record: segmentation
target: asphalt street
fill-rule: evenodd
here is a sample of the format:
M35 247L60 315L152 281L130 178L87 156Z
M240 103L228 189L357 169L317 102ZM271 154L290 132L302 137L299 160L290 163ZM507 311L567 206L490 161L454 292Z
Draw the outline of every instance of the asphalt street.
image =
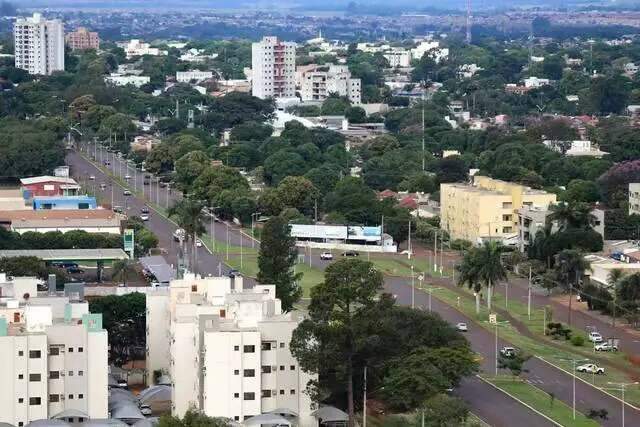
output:
M525 426L550 425L548 421L476 378L466 380L455 392L468 402L474 412L491 425L500 426L520 425ZM103 196L112 197L114 205L123 207L128 215L137 215L146 203L140 197L123 195L124 188L117 182L106 175L94 165L75 152L68 152L67 161L72 168L73 176L86 184L91 175L95 176L95 184L107 183ZM473 321L451 307L433 297L432 308L450 323L466 322L470 329L467 336L474 350L483 356L482 370L491 374L495 368L495 338L493 333L472 323ZM533 357L527 364L529 372L522 376L541 389L553 393L557 399L569 404L572 400L572 385L571 376ZM621 405L620 401L580 381L576 381L576 406L579 411L586 413L591 409L607 409L610 418L602 424L608 426L621 426ZM165 256L168 262L175 265L177 263L178 247L172 236L177 226L153 210L147 225L158 237L161 245L166 251ZM197 250L197 272L206 275L225 274L229 269L220 257L210 253L203 247ZM395 278L386 278L385 289L395 295L400 304L409 305L411 301L411 288L405 279ZM640 413L632 408L627 407L626 414L627 425L640 425ZM428 295L418 289L415 293L415 303L417 307L427 308L428 303ZM154 189L159 195L154 199L154 203L168 196L170 205L172 197L179 198L180 194L167 194L167 190L159 187ZM215 232L226 233L226 225L214 222ZM117 158L110 162L111 169L125 167ZM314 256L311 263L322 267L326 265ZM137 181L142 187L143 174L137 172ZM123 171L122 175L136 176L131 166L129 174ZM239 243L241 239L237 231L231 230L235 237ZM146 190L146 195L153 197L153 186L150 190ZM498 347L510 344L499 340ZM103 162L98 154L96 161Z

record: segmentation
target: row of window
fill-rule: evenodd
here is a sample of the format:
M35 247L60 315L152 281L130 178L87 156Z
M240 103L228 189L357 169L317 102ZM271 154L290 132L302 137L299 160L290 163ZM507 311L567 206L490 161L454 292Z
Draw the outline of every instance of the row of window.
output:
M274 365L273 369L271 365L265 365L261 367L261 373L265 374L269 374L270 373L275 372L276 368ZM244 369L243 372L243 376L246 377L255 377L255 370L253 369ZM280 365L280 371L284 371L285 370L285 366L284 365ZM294 365L290 365L290 370L293 371L296 369ZM239 375L240 371L238 370L234 370L234 375Z
M38 359L42 357L42 352L39 350L29 350L29 359ZM49 348L49 355L56 356L60 354L60 347L53 346ZM67 350L68 353L74 353L74 347L68 347ZM84 350L83 347L77 347L77 353L83 353ZM20 350L19 349L18 354L19 358L24 356L24 351Z
M37 374L35 373L33 374L29 374L29 381L32 382L37 382L41 381L41 374ZM50 371L49 374L49 379L59 379L61 375L59 371ZM84 376L84 370L80 370L76 372L78 376ZM18 374L18 380L22 380L24 379L24 375L22 374ZM68 371L68 376L70 377L74 376L74 371Z
M261 390L261 397L263 398L276 397L276 390ZM254 392L244 392L243 395L243 400L248 401L253 401L256 397ZM296 395L296 390L294 389L290 389L290 395ZM280 388L279 394L284 396L285 390ZM234 393L233 396L235 398L239 398L239 393Z

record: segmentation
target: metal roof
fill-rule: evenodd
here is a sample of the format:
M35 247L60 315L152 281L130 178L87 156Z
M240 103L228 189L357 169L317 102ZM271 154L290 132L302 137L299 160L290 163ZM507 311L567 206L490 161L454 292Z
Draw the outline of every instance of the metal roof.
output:
M143 257L139 258L139 261L143 267L153 274L156 278L159 283L164 283L168 284L172 280L176 278L176 271L171 265L167 263L164 257L160 256L150 256L148 257Z
M87 260L120 260L129 258L127 254L121 249L44 249L42 250L0 250L0 258L5 258L29 256L33 256L41 259L45 261Z

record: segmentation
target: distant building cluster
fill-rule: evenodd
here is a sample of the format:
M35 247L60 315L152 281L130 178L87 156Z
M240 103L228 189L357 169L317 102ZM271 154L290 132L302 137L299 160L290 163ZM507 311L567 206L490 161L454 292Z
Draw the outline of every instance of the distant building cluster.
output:
M98 50L100 46L100 41L98 33L89 31L87 28L81 27L75 31L67 34L65 38L68 46L74 51L78 50L82 50L93 49Z

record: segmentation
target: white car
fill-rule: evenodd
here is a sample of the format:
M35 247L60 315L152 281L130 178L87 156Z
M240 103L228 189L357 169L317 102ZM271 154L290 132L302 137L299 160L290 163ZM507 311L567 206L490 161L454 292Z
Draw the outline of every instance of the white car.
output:
M124 190L123 193L124 196L131 196L132 194L130 190Z
M202 247L203 245L203 243L201 239L196 239L195 245L197 246L195 247Z
M607 342L603 342L595 345L594 348L595 351L618 351L618 349L617 345L612 345Z
M323 260L333 260L333 254L330 252L323 252L322 254L321 252L320 259Z
M95 180L96 179L95 175L90 175L89 179L91 180Z
M153 414L151 407L147 404L143 404L140 406L140 410L141 414L146 416L151 415Z
M604 374L605 372L604 368L598 366L594 364L585 364L577 367L576 370L579 372L595 374Z
M131 179L131 176L130 175L126 175L125 174L124 179L127 180Z
M143 221L149 221L150 217L151 216L147 213L143 213L140 215L140 219Z
M596 343L600 343L603 342L603 339L600 333L593 331L591 332L590 332L588 337L589 341Z
M456 329L461 332L466 332L468 331L468 327L466 323L462 322L456 324Z

